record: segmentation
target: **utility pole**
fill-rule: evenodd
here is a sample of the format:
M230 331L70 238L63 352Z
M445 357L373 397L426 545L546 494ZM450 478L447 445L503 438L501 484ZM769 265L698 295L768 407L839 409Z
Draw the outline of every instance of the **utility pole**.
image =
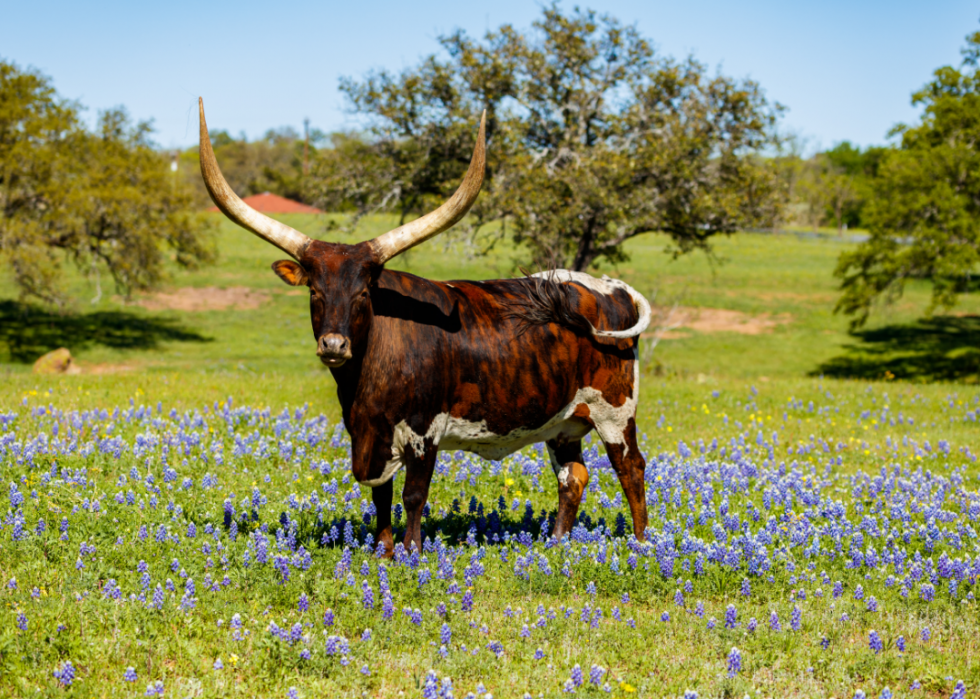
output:
M303 172L304 176L308 175L309 169L308 157L309 145L309 118L304 118L304 130L305 134L303 164Z

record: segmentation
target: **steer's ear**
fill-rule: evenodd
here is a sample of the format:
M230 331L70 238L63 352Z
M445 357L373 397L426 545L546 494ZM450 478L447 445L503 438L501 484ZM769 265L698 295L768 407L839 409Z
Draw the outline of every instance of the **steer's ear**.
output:
M286 260L279 260L272 264L273 271L285 282L293 286L298 286L308 284L309 278L303 267L294 261Z

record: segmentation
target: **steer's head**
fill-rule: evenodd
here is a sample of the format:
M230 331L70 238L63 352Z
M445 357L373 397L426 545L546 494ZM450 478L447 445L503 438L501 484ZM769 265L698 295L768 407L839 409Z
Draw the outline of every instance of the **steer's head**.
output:
M317 343L317 355L326 366L336 369L352 357L354 347L359 347L366 336L372 317L370 290L383 268L368 243L353 245L334 244L312 240L298 261L282 260L272 263L274 272L288 284L295 286L306 285L310 290L310 306L312 326Z
M305 235L252 209L233 192L220 172L211 146L204 115L203 100L199 100L200 112L200 161L203 178L213 201L231 220L290 255L294 260L279 260L272 265L274 272L287 283L296 286L305 285L310 288L311 317L318 355L324 364L332 368L340 367L353 356L367 335L373 316L370 293L386 262L396 255L447 229L463 217L479 193L485 169L485 114L481 124L475 150L463 182L451 198L436 210L369 241L355 245L334 244L311 239Z

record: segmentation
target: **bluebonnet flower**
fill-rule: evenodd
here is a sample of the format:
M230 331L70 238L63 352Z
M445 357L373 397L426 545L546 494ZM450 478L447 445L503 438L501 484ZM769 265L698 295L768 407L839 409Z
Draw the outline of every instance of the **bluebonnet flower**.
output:
M603 676L606 674L606 670L600 666L593 664L590 669L589 678L590 683L598 686L602 681Z
M929 641L931 637L931 632L929 627L924 627L921 631L921 640L925 642Z
M20 631L28 631L28 619L26 615L22 613L18 613L16 625Z
M725 618L725 628L729 629L733 629L738 626L737 617L737 610L734 605L730 604L726 607Z
M74 681L76 676L76 672L74 667L70 661L65 661L61 668L57 669L53 672L54 677L65 687L70 687Z
M125 670L123 677L124 681L131 683L136 682L138 678L134 667L130 666Z
M735 677L742 669L742 660L740 652L736 647L732 647L727 659L728 677L731 678Z
M800 608L794 605L794 607L791 616L791 620L790 624L793 631L799 631L801 626L802 610L801 612Z
M883 648L883 643L879 635L874 629L869 632L869 648L876 654L882 653Z
M906 642L903 636L899 636L896 640L896 647L900 653L904 653L906 648Z
M584 679L582 670L579 664L575 664L571 671L570 678L573 683L575 687L580 687L584 683Z
M215 670L222 670L224 667L222 662L220 658L218 658L214 661L213 668Z
M770 614L769 622L769 626L771 630L777 632L781 631L781 625L776 611L772 610Z
M534 659L536 660L540 660L544 658L545 657L545 653L544 652L541 648L537 648L534 654Z

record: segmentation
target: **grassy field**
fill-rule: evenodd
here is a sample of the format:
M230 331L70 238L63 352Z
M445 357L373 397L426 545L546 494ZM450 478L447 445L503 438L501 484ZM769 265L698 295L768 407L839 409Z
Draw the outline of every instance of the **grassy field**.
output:
M587 455L592 478L575 535L561 544L546 537L558 501L549 465L536 448L494 464L454 453L441 458L424 524L426 551L387 562L374 556L369 492L349 479L349 451L330 376L316 361L306 302L271 274L272 249L226 224L219 233L220 264L198 272L174 272L171 289L246 287L254 308L201 311L151 310L107 296L93 305L90 280L67 274L77 312L63 317L19 303L8 285L0 293L0 462L7 502L0 532L0 593L6 617L0 627L0 696L232 696L560 696L837 696L944 697L980 689L976 583L980 575L978 431L979 302L969 297L955 314L918 322L928 291L918 285L858 336L831 312L836 290L830 272L843 243L830 236L744 235L718 243L719 265L694 256L671 262L654 236L635 242L631 262L609 272L666 303L780 321L761 335L679 328L645 360L640 407L651 523L646 547L624 536L624 498L599 448ZM480 260L437 239L397 261L400 268L441 279L513 276L515 251L505 247ZM45 377L30 374L30 363L44 351L67 346L86 372L77 376ZM298 216L288 222L315 235L322 222ZM377 218L360 235L366 238L389 223Z

